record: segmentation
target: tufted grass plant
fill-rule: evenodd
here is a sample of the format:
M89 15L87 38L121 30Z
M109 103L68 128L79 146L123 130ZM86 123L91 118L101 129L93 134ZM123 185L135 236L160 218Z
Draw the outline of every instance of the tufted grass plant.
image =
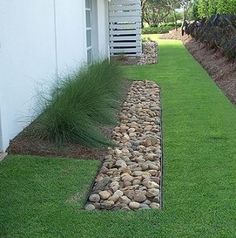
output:
M117 123L117 119L116 117L123 86L122 74L119 66L113 62L105 61L95 63L89 66L85 66L78 71L71 75L70 75L56 83L51 91L49 98L44 98L43 100L41 112L42 112L36 121L34 129L34 133L42 139L48 139L60 145L66 142L78 143L90 147L98 147L111 144L107 137L101 132L101 127L107 125L113 125Z

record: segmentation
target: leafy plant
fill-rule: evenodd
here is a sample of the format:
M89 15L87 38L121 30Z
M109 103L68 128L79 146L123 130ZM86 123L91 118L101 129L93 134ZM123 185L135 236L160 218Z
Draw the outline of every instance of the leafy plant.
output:
M200 18L209 17L216 14L222 14L235 15L236 13L236 0L198 0L194 2L195 12L195 16L198 16L195 18Z
M170 24L163 24L157 27L147 27L142 29L142 34L162 34L167 33L172 30L175 29L175 26L174 26L169 23ZM181 24L178 24L178 26L181 26Z
M190 24L187 29L185 33L189 34L196 39L204 43L210 48L220 49L229 59L236 59L236 47L235 43L236 31L236 15L214 15L209 18L206 18L198 22L196 21Z
M106 60L81 69L73 74L61 80L53 88L50 94L49 98L44 98L41 111L43 111L36 120L34 127L34 134L43 139L48 139L61 145L66 142L73 142L88 146L98 147L109 144L111 143L102 132L100 128L105 125L116 124L116 116L123 85L121 72L118 66Z

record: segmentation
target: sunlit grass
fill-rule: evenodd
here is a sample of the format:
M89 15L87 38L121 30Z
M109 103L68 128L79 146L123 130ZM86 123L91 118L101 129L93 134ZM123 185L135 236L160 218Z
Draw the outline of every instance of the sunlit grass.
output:
M41 161L36 167L35 162L31 165L30 158L26 160L13 158L8 162L0 165L0 189L1 193L0 208L0 229L2 237L24 237L49 238L62 237L99 238L103 237L116 238L155 238L159 237L168 238L235 238L236 207L236 110L199 64L189 54L180 41L168 40L159 40L160 48L160 60L158 65L135 66L126 67L126 75L133 79L143 80L148 79L153 80L161 86L163 114L164 152L164 209L160 211L118 212L88 212L78 209L82 207L83 201L79 199L76 207L67 204L67 199L77 192L83 195L97 169L97 164L92 162L74 163L65 161L59 165L49 160L45 162Z

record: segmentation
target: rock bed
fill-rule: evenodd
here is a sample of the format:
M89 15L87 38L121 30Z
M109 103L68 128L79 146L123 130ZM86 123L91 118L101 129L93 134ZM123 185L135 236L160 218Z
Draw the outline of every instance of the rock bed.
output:
M143 53L142 53L140 58L138 62L138 65L154 64L158 63L158 43L154 41L146 41L148 42L143 42L142 47L142 49Z
M109 152L104 161L101 170L96 178L94 186L85 208L87 210L119 210L160 209L161 199L161 178L162 174L161 167L162 152L161 141L161 117L160 94L160 89L154 82L148 81L134 81L131 86L127 98L122 107L120 115L120 122L119 126L115 127L113 131L112 137L117 146L114 148L109 148Z

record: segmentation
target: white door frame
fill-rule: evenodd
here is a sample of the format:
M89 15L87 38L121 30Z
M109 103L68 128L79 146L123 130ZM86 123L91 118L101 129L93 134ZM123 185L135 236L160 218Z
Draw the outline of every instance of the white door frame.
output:
M97 0L85 0L86 21L86 36L87 56L87 63L90 64L95 60L98 58L98 26L97 21L98 23L97 6Z

